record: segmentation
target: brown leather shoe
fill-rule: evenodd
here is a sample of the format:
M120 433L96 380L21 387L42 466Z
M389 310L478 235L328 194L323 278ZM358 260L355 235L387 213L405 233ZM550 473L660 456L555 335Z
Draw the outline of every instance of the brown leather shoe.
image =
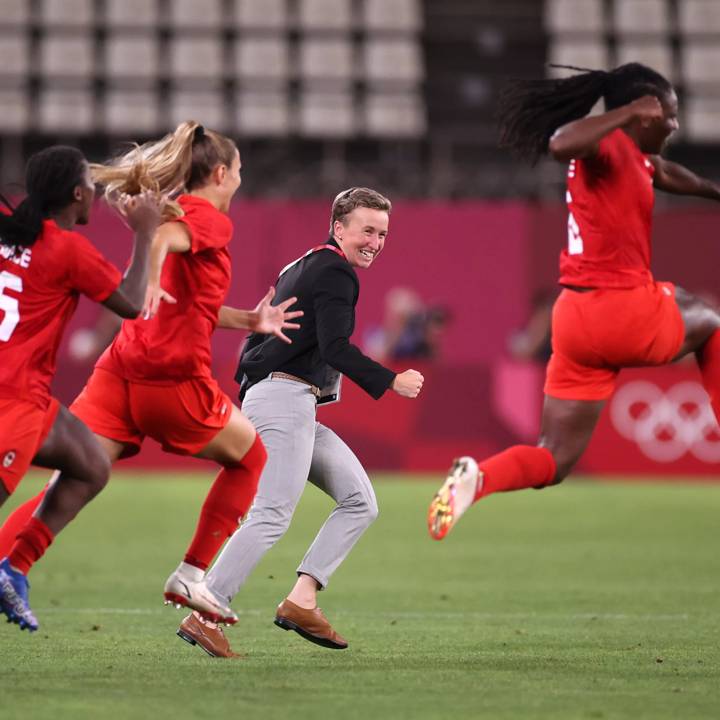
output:
M222 630L218 625L208 624L200 619L194 611L184 619L176 633L179 637L192 645L197 645L211 657L234 658L244 657L233 652Z
M286 598L277 608L274 624L285 630L293 630L306 639L321 646L333 649L344 649L348 648L348 642L335 631L325 617L320 608L306 609L300 607Z

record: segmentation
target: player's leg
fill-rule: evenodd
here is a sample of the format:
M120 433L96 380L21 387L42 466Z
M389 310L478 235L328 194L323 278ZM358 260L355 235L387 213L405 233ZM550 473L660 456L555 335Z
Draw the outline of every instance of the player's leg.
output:
M4 399L0 399L0 486L3 500L10 496L24 476L37 450L51 429L57 415L59 404L52 400L47 408L43 409L31 404ZM37 629L37 622L28 605L28 583L24 575L11 567L6 556L12 544L11 542L0 556L0 613L6 614L9 620L17 622L23 630L28 627L31 631Z
M249 390L243 404L243 409L259 433L267 449L268 459L261 476L255 500L243 524L232 536L208 574L208 584L213 593L227 603L234 597L264 554L286 531L304 489L311 464L315 434L315 420L316 402L308 386L293 381L272 379L258 383Z
M185 562L205 571L223 544L237 528L241 520L247 513L255 496L260 476L267 460L267 453L260 437L251 423L236 406L232 406L230 421L196 456L217 462L222 467L203 504L196 532L186 554Z
M13 398L0 398L0 506L11 496L25 475L37 450L51 429L59 404L53 400L45 410L32 403L20 401ZM7 553L0 553L1 558Z
M429 532L434 539L442 539L471 505L488 494L533 488L537 489L561 482L569 473L587 447L604 405L604 400L594 401L562 399L546 395L542 414L541 435L537 446L518 445L477 463L472 457L464 457L456 461L446 481L431 503L428 518Z
M226 540L236 529L251 505L266 458L264 446L254 428L212 378L188 380L171 387L130 383L130 402L132 415L143 432L160 442L166 451L213 460L222 467L209 491L201 511L194 535L182 561L166 581L164 592L166 604L191 607L218 621L233 623L237 618L229 607L216 602L207 589L204 579L206 569Z
M57 480L60 475L60 471L55 471L47 485L35 496L19 506L10 514L0 528L0 557L4 557L8 554L18 535L31 518L45 497L49 489ZM111 463L115 462L128 448L123 444L102 436L95 434L95 438L103 448Z
M710 397L711 404L718 422L720 422L720 314L717 309L680 288L675 288L676 301L682 317L685 328L685 335L683 343L676 357L680 358L692 352L696 354L704 386Z
M183 561L168 579L165 588L165 601L197 609L207 618L233 623L237 619L228 605L209 592L204 580L204 570L225 541L237 528L252 501L267 457L262 440L247 417L243 416L213 381L183 382L166 403L161 413L157 411L158 402L148 403L148 391L144 390L134 395L133 406L148 434L161 440L164 449L174 452L185 452L222 463L223 467L204 504L195 535ZM282 421L286 416L277 409L283 405L274 401L278 393L268 389L267 394L273 397L266 406L271 414L273 408ZM253 399L263 389L252 392L245 402L246 407L254 408Z
M517 445L478 463L470 456L456 460L445 483L432 501L428 515L428 529L434 539L442 539L471 505L481 498L493 493L544 487L560 482L575 464L590 440L605 401L612 394L620 363L608 361L604 352L618 343L626 345L627 333L617 332L618 314L615 303L625 310L626 295L609 293L602 294L577 292L566 289L560 294L553 308L552 356L547 367L540 439L537 446ZM679 322L675 308L667 293L652 296L664 300ZM629 321L636 321L636 314L631 314Z
M30 569L45 552L55 537L106 484L109 476L111 461L102 445L97 441L89 429L61 405L49 433L33 461L38 466L59 468L59 475L52 481L34 513L19 532L6 558L1 565L4 575L0 580L2 587L1 602L5 613L9 619L31 630L37 629L37 623L29 608L27 595L28 587L26 577Z
M19 506L7 517L0 528L0 557L5 557L9 552L18 534L30 519L44 497L48 486L45 486L42 491ZM54 475L50 482L54 479Z
M233 623L237 618L228 605L217 602L215 597L208 592L204 579L206 569L227 539L236 531L241 520L247 513L255 496L260 476L268 456L261 439L248 419L235 406L231 405L229 423L195 456L219 462L221 468L204 501L193 537L182 561L166 582L164 592L165 602L194 608L213 621Z
M123 379L113 373L95 368L85 387L69 408L70 412L92 430L111 462L121 457L126 457L139 452L143 437L135 426L129 411L127 385ZM7 519L0 529L0 557L7 555L19 532L29 520L45 496L47 487L36 496L17 508Z
M57 468L33 517L44 522L54 535L61 531L107 484L112 464L118 460L125 450L125 444L93 433L83 422L65 408L61 408L56 424L34 460L34 464L48 468Z

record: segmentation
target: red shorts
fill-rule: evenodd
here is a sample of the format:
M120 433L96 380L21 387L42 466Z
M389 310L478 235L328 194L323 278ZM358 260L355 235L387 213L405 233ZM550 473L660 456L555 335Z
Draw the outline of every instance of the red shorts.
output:
M27 471L33 459L42 446L54 424L59 408L59 402L52 397L46 410L31 402L0 398L0 481L11 495Z
M675 286L671 283L659 282L629 289L599 289L586 292L563 290L553 308L552 325L552 355L548 365L544 391L548 395L562 399L583 400L600 400L608 398L612 394L618 372L624 367L649 366L668 364L677 355L684 340L684 323L675 299Z
M212 378L195 378L169 385L156 385L131 382L112 372L96 367L85 387L70 407L71 411L95 433L127 446L121 457L129 457L138 453L146 435L160 443L165 451L183 455L196 455L229 423L232 411L232 402Z

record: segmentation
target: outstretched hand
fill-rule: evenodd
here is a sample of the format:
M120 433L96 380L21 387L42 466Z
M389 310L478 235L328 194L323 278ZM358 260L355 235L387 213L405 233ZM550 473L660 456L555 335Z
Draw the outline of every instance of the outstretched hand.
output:
M154 317L157 313L161 302L165 302L171 304L176 304L177 300L158 285L148 285L142 313L142 318L148 320Z
M271 334L288 344L293 341L285 335L283 330L292 329L299 329L301 325L289 321L304 315L303 311L288 311L288 308L297 302L297 297L292 297L275 306L270 304L275 296L275 288L271 286L254 311L258 318L253 331L262 334Z

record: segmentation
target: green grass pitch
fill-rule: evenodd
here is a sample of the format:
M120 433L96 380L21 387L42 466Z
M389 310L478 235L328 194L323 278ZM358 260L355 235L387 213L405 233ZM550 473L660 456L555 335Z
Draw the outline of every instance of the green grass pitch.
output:
M210 475L173 477L118 475L103 495L64 533L31 575L31 599L42 628L32 636L0 623L0 718L7 720L151 718L333 718L352 719L579 718L720 718L720 485L571 482L558 488L491 497L474 507L444 542L431 542L425 531L425 509L439 479L412 482L396 476L375 478L381 514L321 596L323 610L351 644L347 651L329 651L273 626L274 609L294 581L294 569L329 509L329 500L309 486L288 533L268 554L233 603L242 618L228 633L234 648L248 655L238 662L213 659L174 636L182 614L160 603L163 581L183 555ZM35 477L25 481L14 502L40 487ZM14 501L0 511L4 519Z

